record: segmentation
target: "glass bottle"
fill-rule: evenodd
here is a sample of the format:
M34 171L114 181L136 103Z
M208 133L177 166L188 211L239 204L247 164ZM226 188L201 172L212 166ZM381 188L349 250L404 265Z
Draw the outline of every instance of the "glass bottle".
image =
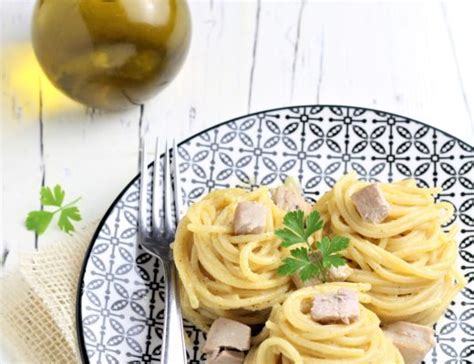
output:
M142 103L164 88L175 76L183 63L189 47L191 32L190 15L186 0L37 0L32 26L33 46L38 60L46 74L55 86L72 98L91 107L113 110L125 109Z

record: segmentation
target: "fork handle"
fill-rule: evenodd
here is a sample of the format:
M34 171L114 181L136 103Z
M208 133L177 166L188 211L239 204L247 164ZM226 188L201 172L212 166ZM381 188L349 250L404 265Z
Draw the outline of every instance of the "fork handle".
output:
M164 272L167 290L165 298L164 321L161 363L164 364L186 364L187 360L182 317L179 305L179 298L178 283L175 266L173 261L168 262L164 262Z

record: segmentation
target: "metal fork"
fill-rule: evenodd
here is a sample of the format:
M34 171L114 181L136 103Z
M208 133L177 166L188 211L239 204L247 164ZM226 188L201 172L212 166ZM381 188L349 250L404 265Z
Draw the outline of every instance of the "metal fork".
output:
M161 364L186 364L187 361L181 312L179 305L179 295L177 283L176 271L170 244L174 239L176 227L172 220L173 200L177 224L179 219L180 205L179 190L179 177L177 163L177 145L173 141L173 172L170 169L170 151L166 142L163 172L163 189L160 189L161 164L159 154L159 139L156 140L154 165L152 196L151 231L147 228L148 217L147 210L147 188L149 179L146 160L146 142L143 136L140 141L140 157L139 161L141 177L140 182L140 197L138 227L138 240L144 250L159 258L162 263L167 290L165 297L164 324L162 339ZM162 228L160 222L159 209L161 205L164 213ZM173 173L173 179L174 198L172 198L171 175Z

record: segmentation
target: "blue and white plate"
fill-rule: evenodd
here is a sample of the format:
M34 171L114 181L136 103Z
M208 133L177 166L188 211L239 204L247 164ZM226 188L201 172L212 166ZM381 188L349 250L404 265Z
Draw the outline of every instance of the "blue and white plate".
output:
M178 150L184 201L187 206L214 188L277 184L290 175L298 177L307 197L313 200L332 187L336 180L347 172L355 170L361 178L373 181L391 181L411 177L416 178L421 186L441 186L445 191L438 197L455 205L455 215L450 224L459 224L459 260L462 272L469 282L467 287L458 295L436 327L437 346L426 358L425 363L471 363L474 348L474 148L446 133L421 123L399 115L358 107L314 105L282 108L251 114L228 121L206 130L181 143ZM158 261L140 248L136 240L138 197L138 181L136 177L119 195L102 220L87 252L81 276L77 304L77 324L79 343L84 363L156 363L160 362L164 293L163 273ZM204 334L190 324L186 324L186 330L191 340L187 350L191 364L204 362L200 348L205 339Z

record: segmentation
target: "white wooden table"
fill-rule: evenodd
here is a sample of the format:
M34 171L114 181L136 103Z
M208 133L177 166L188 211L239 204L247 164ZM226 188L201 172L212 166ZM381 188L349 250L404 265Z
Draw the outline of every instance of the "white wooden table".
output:
M401 2L271 1L190 0L193 25L192 45L185 65L173 83L164 92L141 108L114 114L86 108L68 99L53 88L36 63L30 42L30 22L34 0L1 0L2 85L1 103L3 202L0 250L13 252L20 249L33 249L64 236L55 227L38 239L23 227L27 211L40 208L39 190L42 185L62 184L66 191L66 199L82 196L80 206L85 224L101 217L119 192L137 172L139 133L181 139L213 124L250 112L283 106L315 103L358 105L398 113L436 126L470 143L474 143L474 53L472 37L474 33L474 1L418 2ZM6 268L14 262L7 258Z

